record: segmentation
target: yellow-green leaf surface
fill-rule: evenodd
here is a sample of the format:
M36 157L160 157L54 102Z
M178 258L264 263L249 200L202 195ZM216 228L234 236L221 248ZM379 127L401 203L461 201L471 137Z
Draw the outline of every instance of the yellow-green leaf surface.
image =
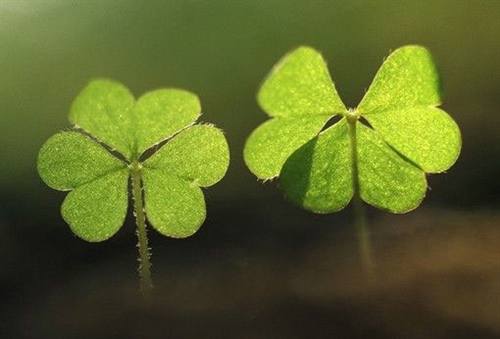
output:
M199 186L206 187L213 185L223 177L227 170L229 163L229 149L222 131L210 125L197 125L188 128L179 133L161 148L152 156L144 162L143 175L146 214L153 227L163 234L173 237L180 238L189 236L196 232L204 221L206 214L204 196Z
M245 161L250 170L260 178L267 179L279 175L281 186L290 200L307 209L317 212L332 212L343 208L349 201L357 186L351 177L356 168L358 173L359 193L362 199L374 206L396 213L406 212L417 207L424 197L427 187L425 173L441 172L449 168L456 160L460 152L461 142L460 132L457 125L447 113L436 107L441 103L439 75L430 53L421 46L405 46L393 52L384 62L359 106L353 111L346 111L330 79L324 62L320 55L311 48L301 47L287 55L278 63L262 86L257 101L272 119L259 126L248 138L244 151ZM346 117L327 129L321 130L330 117L339 113ZM371 126L363 125L367 121Z
M293 152L317 135L330 118L337 114L345 114L346 109L336 91L323 58L318 52L311 48L303 46L298 48L287 55L275 66L263 84L258 94L259 104L268 115L274 118L264 123L252 133L245 145L244 154L245 161L250 170L258 177L262 179L270 179L278 176L284 163Z
M310 47L302 46L288 54L275 66L262 85L258 95L258 101L264 111L272 117L292 117L303 116L332 115L345 112L345 107L337 93L323 58L319 53Z
M150 147L170 137L183 128L192 124L197 120L201 113L201 108L200 103L196 95L186 91L177 89L162 89L156 91L150 92L139 98L134 108L134 124L136 144L136 154L140 154Z
M340 210L350 201L353 191L351 172L351 161L349 149L349 139L346 121L343 120L329 128L301 147L291 155L284 165L280 175L280 182L288 198L296 204L314 212L327 213Z
M78 187L69 193L62 204L61 211L63 217L75 234L85 240L93 242L103 241L115 234L123 224L126 214L128 203L128 178L129 174L128 169L121 169Z
M148 220L154 228L164 235L176 238L182 238L187 237L195 233L200 227L205 219L206 213L205 203L203 194L200 188L195 184L161 170L150 168L144 171L143 177L144 189L145 209Z
M106 150L96 142L78 132L62 132L54 135L46 141L39 152L37 165L39 174L46 184L54 189L63 190L70 190L95 180L107 174L117 171L126 167L124 163L114 157Z
M407 212L417 207L424 197L427 186L424 172L420 169L400 156L384 142L380 138L377 133L362 124L358 124L357 129L358 151L358 159L360 194L362 199L373 206L390 211L394 213L402 213Z
M374 115L379 112L401 108L421 106L427 107L436 106L441 103L441 87L439 75L432 57L426 49L420 46L406 46L398 49L389 55L382 65L365 95L357 108L363 116Z
M89 133L110 147L115 149L128 158L132 157L133 143L133 125L131 111L135 102L134 97L126 87L117 82L109 80L95 80L86 86L73 102L70 113L70 121L77 126L82 128Z
M441 172L451 167L458 157L461 146L461 138L459 128L450 116L442 110L436 108L441 102L441 91L439 75L431 55L425 48L418 46L407 46L396 50L387 58L373 80L372 84L357 109L392 147L417 164L426 172L431 173Z
M452 118L445 112L438 108L418 106L395 110L389 110L368 116L367 119L374 128L379 132L383 139L398 151L418 165L427 173L433 173L442 172L451 167L458 157L461 147L461 138L459 128Z
M162 171L168 174L173 175L200 186L207 187L212 185L219 181L225 174L229 165L229 149L226 140L222 131L210 125L197 125L186 129L177 135L148 159L144 162L145 170L151 168Z
M244 150L244 158L247 165L252 172L258 177L262 179L270 179L278 176L285 162L293 152L310 140L319 132L329 119L329 116L315 116L309 117L271 119L262 124L251 134L246 143Z

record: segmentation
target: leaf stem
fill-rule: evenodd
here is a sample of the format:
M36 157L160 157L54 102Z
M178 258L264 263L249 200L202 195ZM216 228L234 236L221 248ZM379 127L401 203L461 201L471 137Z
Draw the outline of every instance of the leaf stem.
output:
M350 139L351 151L351 169L354 192L353 199L353 207L355 219L355 226L358 243L359 252L365 273L368 282L372 281L374 276L373 271L374 265L372 257L372 249L370 235L368 228L365 209L360 193L358 161L357 133L356 129L360 114L355 110L350 110L347 119Z
M131 163L132 181L132 185L134 204L134 213L136 218L137 230L139 258L139 269L138 269L140 276L140 289L143 296L146 301L149 301L151 297L152 285L150 266L150 253L149 251L143 200L141 182L142 166L137 160Z

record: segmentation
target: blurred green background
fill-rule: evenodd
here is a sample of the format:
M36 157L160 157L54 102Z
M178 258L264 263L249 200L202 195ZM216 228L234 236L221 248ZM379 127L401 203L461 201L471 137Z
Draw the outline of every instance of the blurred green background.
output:
M257 105L255 96L261 82L274 64L288 51L300 45L310 45L322 52L341 96L348 107L356 107L383 59L390 51L407 44L421 44L431 51L441 72L445 94L443 107L458 122L463 134L463 149L459 160L446 174L428 177L431 189L421 209L436 208L466 213L497 210L499 206L500 132L500 1L490 1L1 1L0 38L0 236L2 307L3 326L10 322L10 331L22 337L38 337L25 329L39 327L39 337L54 335L42 325L58 317L33 322L33 314L57 307L50 303L55 288L64 290L61 285L80 286L74 281L91 281L95 288L101 279L112 285L123 279L135 286L133 218L129 218L118 236L104 244L87 244L74 237L62 221L58 210L65 195L45 187L36 173L37 152L46 139L57 131L69 128L67 117L72 100L92 78L107 77L123 82L137 96L160 87L177 87L192 91L201 98L203 119L224 129L230 144L232 160L227 176L217 185L206 191L209 218L198 236L183 242L167 239L150 232L155 253L153 260L161 277L161 265L176 265L177 270L197 269L196 253L212 253L211 262L225 262L218 249L234 244L224 254L241 264L254 254L282 264L316 232L322 232L337 220L350 221L350 209L335 216L318 217L299 210L285 201L274 183L262 185L246 169L241 155L245 139L253 129L267 118ZM192 265L183 266L169 256L173 252ZM177 337L195 337L180 329ZM102 275L94 272L91 267L100 267ZM382 214L369 210L375 219ZM240 338L267 337L247 335Z

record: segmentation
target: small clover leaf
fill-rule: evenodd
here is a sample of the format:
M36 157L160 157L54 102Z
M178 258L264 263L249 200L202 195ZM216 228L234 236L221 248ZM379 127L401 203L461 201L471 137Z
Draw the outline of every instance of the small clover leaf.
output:
M48 139L39 152L38 161L38 171L41 177L50 187L60 190L71 190L62 205L62 215L75 234L88 241L103 241L115 234L123 224L128 206L128 184L130 175L139 175L139 181L143 183L146 215L154 228L163 234L180 238L189 236L198 230L205 218L205 202L200 187L207 187L216 183L225 175L229 162L229 152L227 143L222 131L210 125L193 125L201 114L200 102L194 94L179 89L162 89L145 94L136 101L128 89L121 84L108 80L97 80L90 83L76 98L71 108L70 119L77 129L73 131L61 132ZM144 159L148 150L156 151L148 158Z
M345 207L357 191L363 200L374 206L396 213L407 212L417 207L425 195L427 187L425 173L440 173L451 167L460 154L461 140L459 128L449 115L437 107L441 102L439 76L431 56L425 48L418 46L405 46L394 51L384 62L358 107L353 110L347 109L342 102L329 75L325 62L319 53L309 47L300 47L287 55L275 66L261 87L258 96L259 104L271 118L256 129L247 140L244 151L245 162L251 171L260 179L272 179L279 176L281 186L291 201L311 211L325 213L337 211ZM340 120L328 128L327 123L335 115L340 115Z

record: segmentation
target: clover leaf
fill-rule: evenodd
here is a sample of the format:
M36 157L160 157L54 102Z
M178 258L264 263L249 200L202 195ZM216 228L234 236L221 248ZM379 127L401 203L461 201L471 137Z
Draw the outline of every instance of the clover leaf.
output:
M145 227L145 217L149 220L151 226L164 235L177 238L188 237L198 230L206 216L205 200L201 188L213 185L224 176L229 164L229 152L227 143L222 131L209 124L194 124L201 114L200 103L195 94L179 89L161 89L147 93L136 101L128 89L121 84L110 80L94 80L76 98L70 110L70 120L74 126L73 130L60 132L48 139L39 152L38 161L38 172L47 185L57 190L70 191L62 205L61 212L64 219L76 235L85 240L93 242L106 240L116 233L123 224L127 213L130 179L138 229L141 260L149 271L149 257Z
M258 178L267 180L279 177L280 184L289 200L313 212L325 213L337 211L345 207L356 193L366 202L376 207L395 213L404 213L417 207L425 196L427 185L425 173L440 173L450 168L460 154L461 140L459 128L449 115L438 107L441 102L440 82L436 67L430 54L425 48L418 46L405 46L394 51L384 62L358 107L354 109L347 109L339 97L322 56L312 48L303 46L286 55L273 69L261 87L258 96L259 105L272 118L258 127L249 137L244 148L244 158L248 167ZM339 120L330 126L328 121L339 115Z

